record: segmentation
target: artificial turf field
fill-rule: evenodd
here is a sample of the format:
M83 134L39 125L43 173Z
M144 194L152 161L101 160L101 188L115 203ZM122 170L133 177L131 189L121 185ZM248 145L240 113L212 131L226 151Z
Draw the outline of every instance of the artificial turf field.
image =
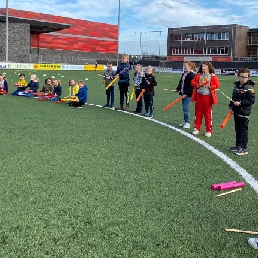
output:
M257 194L248 184L242 191L216 199L217 192L209 190L210 184L227 181L242 181L241 177L218 157L199 144L175 131L148 120L111 110L87 105L82 109L72 108L63 103L57 105L52 102L38 101L32 98L7 96L0 96L1 110L1 191L0 257L135 257L144 258L155 257L257 257L257 251L248 246L247 240L251 235L225 232L225 228L233 228L258 231L257 208ZM250 138L247 156L238 156L227 151L227 147L233 145L235 137L232 118L223 130L218 127L227 114L228 100L218 92L219 104L213 108L214 133L211 138L204 137L204 127L199 137L233 159L258 180L257 161L257 146L258 132L257 103L253 107L253 112L250 118ZM163 89L174 89L178 82L180 74L156 74L158 85L156 89L154 118L176 127L182 122L183 115L180 102L167 111L163 111L163 107L176 99L179 95ZM68 92L68 79L73 76L76 80L87 78L86 83L89 89L88 103L104 105L106 99L104 86L99 72L55 71L41 71L36 73L43 87L44 75L59 77L62 82L64 97ZM235 76L220 76L221 90L230 96ZM0 71L6 73L10 92L14 91L13 82L17 82L19 70ZM119 103L118 85L115 85L115 105ZM193 126L194 105L191 104L191 118ZM135 101L131 101L130 110L135 110ZM25 71L27 81L32 71ZM192 132L193 127L185 130Z

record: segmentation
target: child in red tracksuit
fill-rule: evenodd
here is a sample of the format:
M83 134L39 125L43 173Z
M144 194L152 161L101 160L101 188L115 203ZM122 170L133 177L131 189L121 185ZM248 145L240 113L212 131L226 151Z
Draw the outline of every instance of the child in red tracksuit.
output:
M193 135L198 135L201 128L203 116L205 119L206 132L205 135L207 137L211 137L212 133L212 104L216 105L218 103L216 94L215 90L220 87L220 82L219 84L218 78L215 74L215 70L210 62L204 61L201 64L197 74L196 74L194 78L191 82L191 84L194 88L192 96L192 102L196 101L195 108L195 113L194 128Z

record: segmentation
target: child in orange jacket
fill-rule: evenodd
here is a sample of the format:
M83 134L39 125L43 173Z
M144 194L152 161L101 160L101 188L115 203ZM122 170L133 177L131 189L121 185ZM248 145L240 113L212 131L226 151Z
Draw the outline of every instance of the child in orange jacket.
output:
M198 135L200 131L203 117L205 118L206 133L205 134L206 137L211 137L212 133L212 105L217 105L217 98L215 90L220 87L220 82L219 84L218 78L215 74L215 70L210 62L203 61L200 66L198 72L195 76L191 83L194 88L192 96L192 102L196 101L195 106L195 113L194 128L193 135Z

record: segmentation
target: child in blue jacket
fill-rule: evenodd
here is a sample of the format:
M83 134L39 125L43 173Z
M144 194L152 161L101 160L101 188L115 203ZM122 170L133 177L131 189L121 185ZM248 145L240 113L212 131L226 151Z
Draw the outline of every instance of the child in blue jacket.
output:
M53 89L53 93L54 97L49 100L51 101L57 101L61 100L62 89L61 85L61 81L59 79L55 79L53 82L54 87Z
M116 73L115 72L116 77L119 77L119 82L118 82L120 94L120 105L117 109L116 107L117 110L128 110L129 108L129 92L128 90L130 77L129 79L129 71L130 67L129 62L129 56L126 54L125 53L122 57L122 62L118 65ZM125 100L126 105L125 109L124 108L124 98Z
M70 102L69 105L75 107L82 108L85 104L87 102L88 92L88 88L85 84L84 86L84 82L85 81L81 80L78 82L79 88L79 90L77 94L76 95L77 99L78 98L76 102L74 101L75 102Z
M37 91L39 88L39 82L36 75L34 74L32 74L31 77L31 79L27 86L28 89L29 87L30 91L31 89L33 93L37 93Z

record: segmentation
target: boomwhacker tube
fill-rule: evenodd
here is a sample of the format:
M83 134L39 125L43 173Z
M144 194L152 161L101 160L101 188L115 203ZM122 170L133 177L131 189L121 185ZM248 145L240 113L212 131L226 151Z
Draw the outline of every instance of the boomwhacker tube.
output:
M130 97L130 102L133 98L135 93L136 87L133 87Z
M143 88L137 99L136 98L136 102L138 102L144 93L145 92L145 88L144 90Z
M245 183L243 182L237 182L239 183L227 184L219 186L219 190L228 190L236 188L243 187L245 186Z
M226 117L223 121L220 126L220 128L224 128L230 119L233 113L231 110L227 115Z
M106 88L106 90L114 84L119 78L120 77L116 77L106 86L105 90Z
M236 183L236 181L228 181L230 182L225 182L211 185L211 190L219 190L219 187L223 185L232 184Z
M170 108L177 103L183 99L182 95L181 97L178 98L174 101L162 109L165 111Z

